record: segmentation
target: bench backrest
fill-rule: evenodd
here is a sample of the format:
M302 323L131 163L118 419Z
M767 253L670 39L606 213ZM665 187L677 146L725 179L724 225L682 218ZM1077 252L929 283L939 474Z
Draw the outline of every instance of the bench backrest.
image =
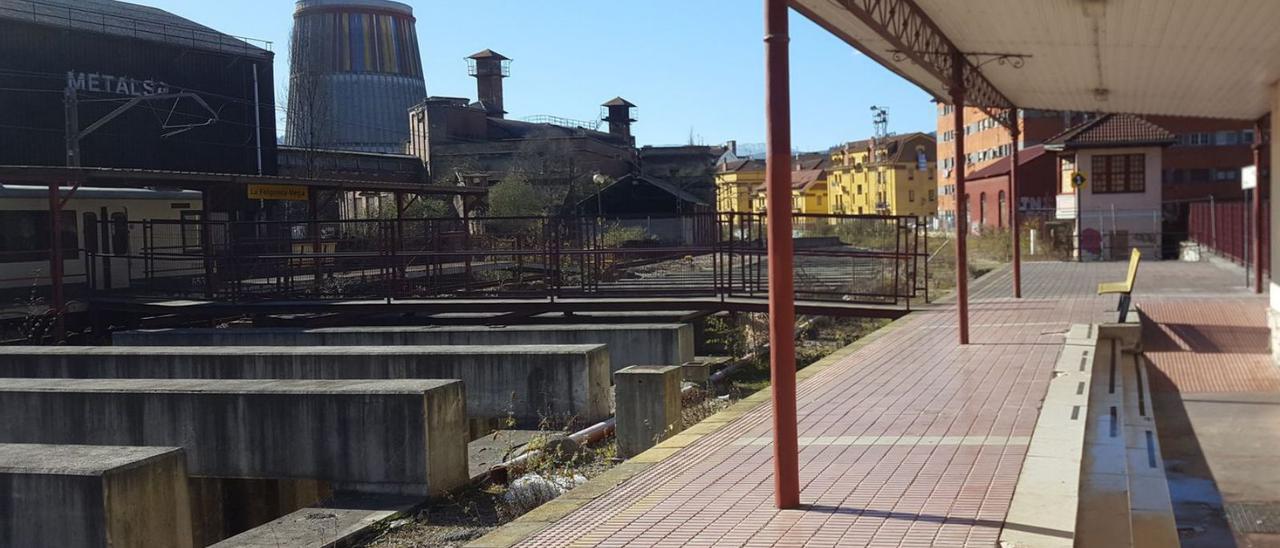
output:
M1136 248L1132 248L1131 253L1126 280L1126 284L1128 292L1132 292L1136 279L1137 272L1141 257L1141 252Z

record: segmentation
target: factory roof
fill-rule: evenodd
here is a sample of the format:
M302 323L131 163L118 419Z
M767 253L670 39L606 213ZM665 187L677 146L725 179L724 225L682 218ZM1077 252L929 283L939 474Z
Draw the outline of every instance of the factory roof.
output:
M160 9L113 0L0 0L0 20L15 20L45 25L133 38L232 54L271 57L270 42L243 38L224 33Z

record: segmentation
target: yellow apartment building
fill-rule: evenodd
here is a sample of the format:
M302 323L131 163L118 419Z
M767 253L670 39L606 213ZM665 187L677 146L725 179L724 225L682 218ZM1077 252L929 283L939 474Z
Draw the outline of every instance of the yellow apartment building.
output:
M847 143L831 151L827 178L829 212L843 214L880 214L930 217L937 213L936 143L932 135L917 133L890 136L880 141L864 140Z
M737 212L742 213L754 211L754 198L756 187L762 186L765 180L765 164L763 160L741 159L730 161L722 164L715 175L717 212Z
M749 212L764 213L766 204L764 160L735 160L723 164L716 175L717 209L722 212ZM820 155L803 155L794 159L795 168L792 173L792 210L796 213L828 213L830 208L825 166L829 161L826 154Z

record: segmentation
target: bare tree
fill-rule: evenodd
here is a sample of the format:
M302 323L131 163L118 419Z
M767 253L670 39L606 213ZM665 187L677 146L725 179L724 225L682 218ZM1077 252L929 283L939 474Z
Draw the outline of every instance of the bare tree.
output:
M317 161L320 144L327 141L332 134L331 103L327 87L323 81L326 53L318 36L318 29L309 28L316 23L310 19L301 19L296 22L291 32L289 56L290 72L286 118L286 145L304 149L306 176L315 178L320 170Z

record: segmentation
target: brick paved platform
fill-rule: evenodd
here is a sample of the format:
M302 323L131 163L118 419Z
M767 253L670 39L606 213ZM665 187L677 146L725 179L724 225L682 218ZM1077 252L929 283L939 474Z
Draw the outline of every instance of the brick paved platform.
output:
M1008 271L997 272L973 284L972 346L958 346L954 308L945 304L907 316L863 342L802 373L798 391L802 509L781 511L774 509L768 405L761 395L625 465L477 542L475 546L994 546L1003 527L1020 527L1004 521L1053 366L1069 324L1106 321L1114 317L1115 297L1095 297L1097 283L1122 279L1125 264L1030 263L1024 267L1024 300L1010 299ZM1201 295L1247 295L1238 276L1209 264L1154 263L1144 263L1134 300L1141 304L1144 297L1196 298Z
M1143 304L1146 352L1151 368L1153 403L1160 425L1160 434L1177 524L1182 533L1183 548L1231 546L1258 547L1280 547L1280 527L1242 514L1241 510L1256 507L1280 510L1280 475L1276 471L1280 453L1280 369L1271 362L1265 300L1254 298L1216 298L1188 299L1148 298Z

